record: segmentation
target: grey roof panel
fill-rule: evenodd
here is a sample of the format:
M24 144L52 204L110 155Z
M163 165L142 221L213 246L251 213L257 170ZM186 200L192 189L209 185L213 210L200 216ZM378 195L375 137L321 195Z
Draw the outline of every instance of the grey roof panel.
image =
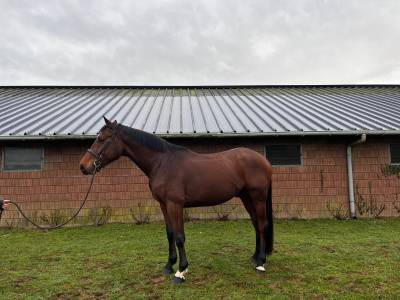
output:
M196 129L195 130L194 122L193 113L189 94L185 91L181 92L183 94L181 99L178 100L182 103L181 104L180 109L181 107L180 116L179 116L182 120L182 126L181 131L186 134L190 134L194 133ZM176 118L171 118L174 119Z
M219 135L284 133L303 134L307 133L348 132L400 132L400 85L384 86L380 85L362 86L252 86L156 87L0 87L0 137L25 136L95 136L103 125L102 115L129 126L162 135Z

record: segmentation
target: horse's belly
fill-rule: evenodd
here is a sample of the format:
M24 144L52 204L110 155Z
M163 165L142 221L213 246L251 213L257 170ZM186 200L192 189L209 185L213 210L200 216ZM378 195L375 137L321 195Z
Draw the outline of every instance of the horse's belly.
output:
M242 183L235 183L227 181L222 181L218 180L214 182L197 182L199 183L192 182L186 190L185 201L185 207L209 206L216 205L223 203L238 195L242 188Z
M189 208L196 207L213 206L221 204L228 201L234 197L231 197L224 200L221 199L217 200L209 198L207 199L200 199L192 201L187 201L184 203L184 207Z

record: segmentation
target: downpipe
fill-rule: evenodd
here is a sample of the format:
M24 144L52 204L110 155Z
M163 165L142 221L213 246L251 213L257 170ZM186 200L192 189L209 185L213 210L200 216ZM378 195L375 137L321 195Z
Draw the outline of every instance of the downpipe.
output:
M352 146L360 144L365 143L366 139L366 134L362 134L360 138L357 140L347 145L347 166L349 193L349 202L350 214L350 218L355 219L357 218L356 213L355 201L354 192L353 171L352 154Z

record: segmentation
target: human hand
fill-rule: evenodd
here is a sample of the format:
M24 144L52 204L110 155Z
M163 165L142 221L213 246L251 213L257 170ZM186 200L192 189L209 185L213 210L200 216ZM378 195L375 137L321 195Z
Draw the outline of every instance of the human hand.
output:
M7 209L7 208L9 205L10 200L6 200L6 199L4 200L0 200L0 204L1 204L0 210L2 210Z

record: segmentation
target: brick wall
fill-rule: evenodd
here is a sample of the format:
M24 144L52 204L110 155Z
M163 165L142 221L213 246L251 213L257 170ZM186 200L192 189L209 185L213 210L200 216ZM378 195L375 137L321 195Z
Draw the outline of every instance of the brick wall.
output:
M317 142L302 143L303 165L298 167L278 167L274 168L274 200L276 215L287 218L311 218L328 217L329 215L327 208L328 202L333 207L341 207L347 211L348 207L348 189L346 159L346 149L344 144Z
M236 139L217 139L209 140L199 139L174 141L202 153L219 151L240 146L246 146L263 154L265 143L302 143L302 165L293 167L275 167L273 178L273 201L276 216L286 218L307 218L330 217L335 209L344 213L348 211L348 190L346 160L346 142L333 139L304 138L300 140ZM91 143L82 142L51 142L41 143L45 150L43 171L23 172L0 172L0 195L16 201L30 215L37 218L42 215L49 217L57 212L63 215L70 215L80 204L89 186L90 178L81 174L79 168L80 158ZM139 204L142 214L151 216L151 220L163 219L157 202L153 200L149 191L147 178L125 157L105 168L97 177L88 201L78 221L82 223L90 221L89 215L95 215L101 207L112 207L112 221L133 221L132 215L139 215ZM383 171L390 161L388 146L389 140L375 140L362 145L355 146L353 151L354 165L354 176L358 203L369 201L379 207L384 204L385 208L382 215L387 216L399 215L394 206L400 206L400 200L396 200L400 192L398 176ZM248 216L238 199L234 199L222 206L188 209L186 216L193 218L214 218L218 214L229 214L229 218L242 218ZM12 209L3 217L9 222L19 222L18 214ZM329 203L331 210L327 209Z
M354 147L353 155L354 169L353 167L354 177L355 198L358 209L358 214L364 216L372 216L380 211L380 209L384 208L380 216L400 216L400 177L399 173L400 169L396 166L390 166L390 153L389 146L390 140L382 141L373 139L366 144L359 145Z

